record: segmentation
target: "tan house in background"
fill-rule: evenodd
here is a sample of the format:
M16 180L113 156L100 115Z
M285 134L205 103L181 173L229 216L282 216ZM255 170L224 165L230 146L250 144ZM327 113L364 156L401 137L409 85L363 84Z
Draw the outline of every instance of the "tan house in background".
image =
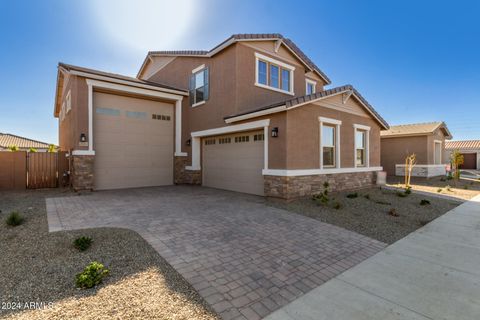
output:
M456 150L457 150L463 155L464 159L464 164L459 167L462 169L467 169L480 170L480 140L461 140L457 141L447 141L445 149L445 157L450 158L451 153Z
M60 120L59 131L60 147L72 154L72 181L75 189L107 189L167 185L175 183L199 184L215 188L289 199L323 191L323 182L328 181L332 190L353 189L374 183L377 172L382 170L380 162L380 131L388 128L388 124L350 84L326 90L331 81L292 41L278 34L240 34L232 36L210 51L159 51L149 52L136 78L128 77L59 63L55 109L54 115Z
M405 172L405 158L409 155L416 154L416 164L411 175L423 177L432 177L446 174L446 169L445 164L449 162L449 158L445 158L445 142L453 137L444 122L432 122L428 123L410 124L391 126L389 130L385 130L381 131L381 164L388 175L404 176Z
M49 148L49 143L42 142L35 140L7 133L0 133L0 151L10 151L9 148L13 146L18 147L18 151L28 151L34 148L38 152L46 152Z

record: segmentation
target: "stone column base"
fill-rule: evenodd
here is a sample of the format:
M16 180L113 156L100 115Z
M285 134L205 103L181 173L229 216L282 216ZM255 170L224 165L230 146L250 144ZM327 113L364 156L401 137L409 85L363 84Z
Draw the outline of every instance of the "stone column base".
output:
M84 190L93 190L94 186L94 160L95 156L91 155L72 155L72 164L71 177L72 186L75 191Z
M283 176L273 176L265 175L264 180L265 196L272 197L281 198L289 200L309 196L320 193L324 191L324 183L328 182L330 191L338 191L351 190L371 186L375 184L376 172L372 171L370 172L362 172L329 174L302 176L293 176L289 177Z
M174 180L175 184L185 184L202 185L202 177L201 170L187 170L185 167L188 165L189 161L188 157L177 156L175 159L175 165Z

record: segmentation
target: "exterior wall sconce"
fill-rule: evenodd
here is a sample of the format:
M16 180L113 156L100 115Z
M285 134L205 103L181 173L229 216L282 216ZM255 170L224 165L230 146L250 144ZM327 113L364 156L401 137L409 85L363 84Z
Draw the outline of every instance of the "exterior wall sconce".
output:
M186 140L186 144L185 142L186 146L190 146L191 144L191 139Z
M273 127L275 128L272 128L271 132L271 136L275 138L278 137L278 127Z
M85 134L83 133L81 133L80 138L80 142L87 142L87 139Z

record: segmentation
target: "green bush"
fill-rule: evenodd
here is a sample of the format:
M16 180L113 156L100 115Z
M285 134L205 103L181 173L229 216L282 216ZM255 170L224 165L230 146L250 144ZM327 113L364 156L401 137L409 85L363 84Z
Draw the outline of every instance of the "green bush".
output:
M412 190L411 192L411 187L407 187L405 190L405 194L409 195L410 193L411 195Z
M84 236L83 236L74 240L73 245L74 243L75 248L76 248L81 251L85 251L86 250L90 247L92 242L92 238Z
M350 199L356 198L358 197L358 193L356 192L348 194L345 196Z
M14 211L10 213L6 220L6 224L10 226L17 226L23 223L24 222L24 218L22 217L18 211Z
M437 189L437 193L441 193L443 189L442 188L438 188L440 189Z
M333 208L338 210L341 209L342 205L340 204L342 203L336 202L333 204Z
M430 205L430 201L425 199L423 199L420 201L420 205Z
M399 197L403 198L408 196L409 195L403 192L396 192L396 195Z
M104 265L98 262L94 261L84 268L83 272L76 275L76 286L80 288L91 288L101 283L104 277L109 274L109 270L104 267Z

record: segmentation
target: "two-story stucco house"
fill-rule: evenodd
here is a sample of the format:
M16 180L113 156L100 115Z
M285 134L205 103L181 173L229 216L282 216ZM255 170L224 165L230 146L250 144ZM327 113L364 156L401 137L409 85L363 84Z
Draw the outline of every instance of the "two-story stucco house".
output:
M326 90L331 81L292 41L278 34L240 34L232 36L209 51L157 51L149 52L136 77L132 78L59 63L55 109L54 115L59 118L60 147L71 152L72 183L75 189L110 189L187 183L254 194L290 199L322 191L324 182L328 181L332 190L352 189L372 184L380 168L380 132L389 126L367 101L350 84Z

